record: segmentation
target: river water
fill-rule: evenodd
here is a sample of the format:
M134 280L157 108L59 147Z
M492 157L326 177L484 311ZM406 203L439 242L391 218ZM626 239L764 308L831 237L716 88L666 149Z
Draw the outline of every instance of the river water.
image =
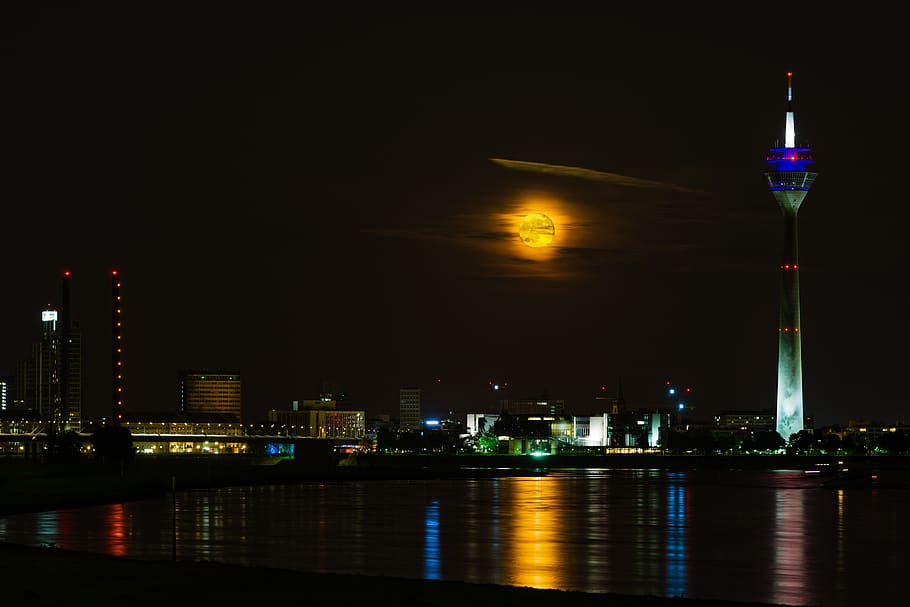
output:
M99 552L141 559L206 560L298 570L437 579L594 592L724 599L800 605L867 606L902 604L908 593L903 576L910 561L910 490L867 488L830 489L802 471L680 471L613 469L554 470L543 476L407 481L377 481L245 487L180 492L169 498L0 518L0 540L29 545L52 544L68 550Z

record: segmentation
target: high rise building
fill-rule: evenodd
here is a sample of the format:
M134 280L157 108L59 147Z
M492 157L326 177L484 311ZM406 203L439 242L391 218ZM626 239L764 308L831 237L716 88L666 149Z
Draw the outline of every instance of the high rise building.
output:
M81 430L82 406L82 340L78 321L73 320L70 313L69 294L69 272L65 272L63 282L63 306L58 310L49 305L41 313L41 336L39 341L33 344L30 357L18 364L16 372L16 393L15 400L21 408L34 411L55 431Z
M50 424L62 424L62 416L60 412L59 334L57 329L58 311L49 307L41 313L41 339L32 345L30 357L18 365L16 378L17 400L21 401L26 409L37 412L44 421Z
M60 318L60 394L61 398L60 409L64 429L77 431L81 430L83 392L82 387L82 344L81 333L78 321L72 320L70 296L70 284L71 272L65 270L63 279L62 296L62 304Z
M237 421L242 421L241 406L241 379L239 375L220 371L211 372L201 371L183 371L179 377L178 394L179 412L185 414L216 414L220 416L228 415L236 417Z
M70 320L70 330L63 339L67 346L63 354L65 362L63 376L66 380L62 390L63 401L62 406L62 413L65 419L65 429L80 431L82 419L83 390L82 379L82 337L79 322Z
M770 190L778 204L784 219L784 234L783 253L781 261L779 347L776 422L776 429L783 439L789 441L791 435L802 430L804 421L801 358L801 336L798 261L797 215L801 204L818 174L811 169L814 162L810 147L797 147L794 114L792 107L792 73L788 73L788 106L786 116L784 146L770 148L766 157L766 168L764 173Z
M404 388L399 390L399 401L400 405L399 414L399 427L403 430L416 430L420 428L421 422L421 388Z

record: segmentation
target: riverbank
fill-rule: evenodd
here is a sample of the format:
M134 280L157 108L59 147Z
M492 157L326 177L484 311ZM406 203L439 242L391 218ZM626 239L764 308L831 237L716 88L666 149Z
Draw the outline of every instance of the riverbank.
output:
M589 456L581 455L554 455L543 457L508 455L380 455L368 454L333 461L240 456L140 456L125 464L106 464L95 461L51 464L12 458L0 459L0 515L51 510L161 497L176 491L222 487L313 482L334 482L444 478L484 478L523 475L544 475L555 470L586 469L753 470L758 469L832 470L839 465L855 470L875 471L878 487L910 488L910 456L686 456L635 454Z
M483 478L519 475L523 476L545 474L547 470L528 461L527 465L489 466L454 465L431 459L414 462L399 461L356 465L349 461L344 465L313 463L299 460L236 456L155 456L137 458L125 464L107 464L92 461L64 464L52 464L10 459L0 461L0 516L24 512L34 512L163 497L175 491L224 487L291 484L311 482L325 482L336 483L352 481L441 478Z

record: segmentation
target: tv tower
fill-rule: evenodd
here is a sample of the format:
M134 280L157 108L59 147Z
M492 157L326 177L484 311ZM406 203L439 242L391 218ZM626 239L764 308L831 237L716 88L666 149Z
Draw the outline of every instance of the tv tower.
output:
M784 243L781 266L779 345L776 428L782 438L789 442L790 436L803 429L803 405L801 359L800 305L799 298L797 216L801 204L818 174L811 169L814 161L809 147L797 147L794 116L792 105L792 72L788 72L787 108L784 147L770 147L766 159L765 176L772 194L780 207L784 220Z

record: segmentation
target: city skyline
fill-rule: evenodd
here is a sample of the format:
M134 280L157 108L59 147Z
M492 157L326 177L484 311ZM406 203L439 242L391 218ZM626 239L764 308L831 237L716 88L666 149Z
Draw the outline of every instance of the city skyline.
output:
M575 412L595 411L597 390L622 386L630 408L660 405L666 380L693 387L694 417L707 419L720 410L775 407L781 215L762 180L763 152L781 138L785 73L795 73L800 133L823 168L801 221L800 287L804 318L802 354L805 413L822 425L856 419L905 422L902 351L908 332L901 272L907 261L900 184L892 178L906 130L901 111L908 98L894 78L900 42L838 8L807 26L794 46L785 33L704 26L686 33L667 21L546 16L379 16L314 18L305 14L137 14L66 10L11 13L3 54L10 81L5 219L0 237L7 272L0 312L8 330L0 352L0 374L11 374L35 340L41 309L59 303L62 272L72 271L72 318L81 322L86 418L110 412L110 270L122 272L125 411L173 411L180 369L228 369L244 378L244 406L259 414L316 396L324 380L343 387L367 413L395 413L401 388L439 389L438 410L475 411L489 400L488 381L509 382L514 399L550 395Z

